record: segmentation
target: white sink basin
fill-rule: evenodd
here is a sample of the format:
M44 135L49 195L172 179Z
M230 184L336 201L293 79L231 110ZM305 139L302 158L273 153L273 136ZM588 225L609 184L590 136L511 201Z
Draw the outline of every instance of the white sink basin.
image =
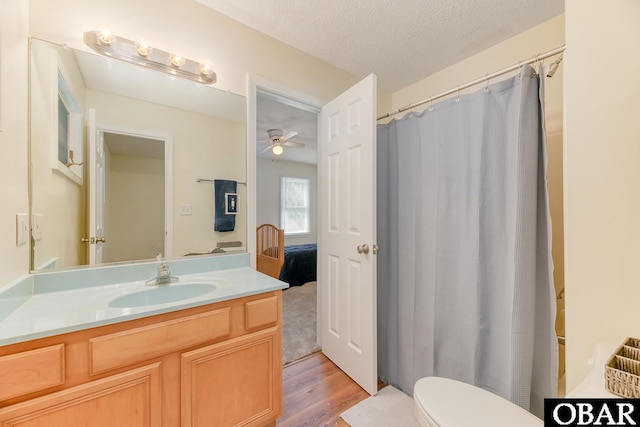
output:
M216 286L209 283L188 283L182 284L156 285L148 289L130 294L121 296L109 301L108 306L114 308L127 308L148 306L162 304L184 300L204 295L216 290Z

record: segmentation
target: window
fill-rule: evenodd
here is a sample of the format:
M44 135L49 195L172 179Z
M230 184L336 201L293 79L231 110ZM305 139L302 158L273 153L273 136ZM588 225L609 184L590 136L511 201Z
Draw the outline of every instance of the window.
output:
M281 206L281 228L285 229L285 234L302 234L310 232L310 180L305 178L301 178L281 176L281 190L280 194Z
M61 95L59 93L58 104L58 161L66 165L69 161L69 128L70 114L68 108L67 108Z
M58 130L53 138L52 143L54 149L52 159L52 166L53 170L64 175L80 185L83 183L83 145L81 108L72 90L72 87L68 84L63 75L64 71L61 63L59 63L59 69L57 75L57 103L55 107L57 110L57 124L52 122L52 126Z

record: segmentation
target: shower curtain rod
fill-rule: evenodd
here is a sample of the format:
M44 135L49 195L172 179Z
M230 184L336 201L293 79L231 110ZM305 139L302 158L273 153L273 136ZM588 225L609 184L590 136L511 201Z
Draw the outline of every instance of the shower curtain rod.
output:
M465 84L449 90L398 109L390 112L376 119L379 120L390 117L405 111L410 110L421 105L431 102L435 100L460 91L483 82L488 82L489 80L518 69L525 65L534 63L562 53L565 51L565 45L535 56L519 63L477 79ZM559 57L554 63L559 64L563 57ZM552 77L551 72L549 76Z

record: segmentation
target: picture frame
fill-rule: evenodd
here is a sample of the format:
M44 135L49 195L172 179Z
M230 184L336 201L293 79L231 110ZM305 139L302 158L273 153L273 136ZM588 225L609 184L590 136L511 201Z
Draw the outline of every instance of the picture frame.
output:
M225 193L225 214L228 215L236 215L238 212L237 193Z

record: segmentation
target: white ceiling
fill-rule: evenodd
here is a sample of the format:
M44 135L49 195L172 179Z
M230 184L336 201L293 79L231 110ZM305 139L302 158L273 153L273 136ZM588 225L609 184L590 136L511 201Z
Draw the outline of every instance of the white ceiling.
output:
M158 159L164 159L165 150L164 141L136 136L116 133L104 133L104 140L105 146L111 154L133 157L140 157Z
M259 141L268 139L267 131L274 128L282 130L284 134L292 130L299 133L289 141L304 143L304 147L297 147L285 146L283 154L279 156L274 155L271 150L263 151L267 146L266 144L258 143L257 152L260 157L276 160L282 160L314 164L317 163L317 114L297 107L280 102L269 97L258 94L256 112L257 130L256 134Z
M404 88L438 71L467 58L564 12L564 0L334 0L312 1L290 0L195 0L244 24L337 67L359 78L376 73L379 87L391 92ZM271 100L259 98L257 109L258 125L257 134L259 139L266 136L266 129L279 128L286 132L293 129L300 133L293 140L305 143L305 148L286 147L283 155L276 157L269 151L260 156L269 158L314 163L316 154L315 131L316 122L315 114L307 113ZM258 144L258 153L265 146Z
M244 24L348 72L359 78L375 72L380 87L392 92L403 88L435 72L469 57L564 12L564 0L332 0L312 1L290 0L195 0Z

